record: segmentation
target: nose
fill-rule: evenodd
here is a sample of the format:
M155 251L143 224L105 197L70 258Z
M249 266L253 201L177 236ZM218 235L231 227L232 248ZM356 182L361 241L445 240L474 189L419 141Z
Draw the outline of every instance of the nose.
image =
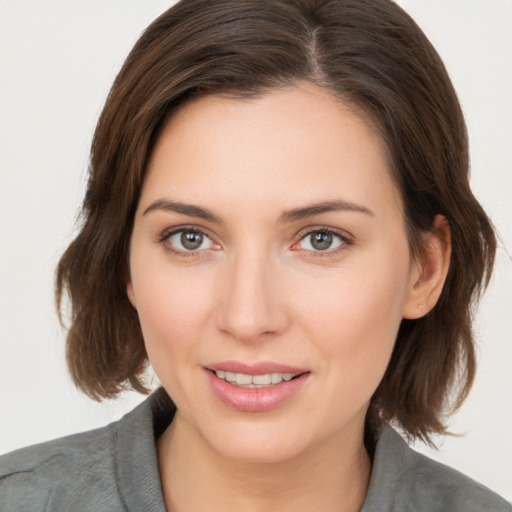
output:
M285 330L289 320L285 304L285 295L280 278L280 272L277 264L272 262L266 254L253 254L249 255L240 254L232 259L227 265L219 277L218 289L219 293L218 314L218 328L239 341L254 342L280 334Z

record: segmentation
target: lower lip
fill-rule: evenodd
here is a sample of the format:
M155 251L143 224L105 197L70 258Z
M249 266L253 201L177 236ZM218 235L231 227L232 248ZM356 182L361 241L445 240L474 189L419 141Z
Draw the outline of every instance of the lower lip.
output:
M264 412L275 408L283 404L297 394L309 378L310 373L305 373L289 381L283 381L278 384L263 388L248 388L235 386L217 377L213 371L206 370L207 376L212 389L217 398L226 405L237 410L247 412Z

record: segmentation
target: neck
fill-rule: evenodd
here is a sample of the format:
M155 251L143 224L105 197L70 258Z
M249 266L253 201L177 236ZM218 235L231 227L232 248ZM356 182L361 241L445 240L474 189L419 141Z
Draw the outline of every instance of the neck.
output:
M189 512L201 510L230 512L235 511L260 512L317 511L358 512L362 506L369 482L371 463L364 446L362 431L357 437L357 443L352 436L327 440L288 460L272 463L253 463L228 459L212 449L200 435L177 412L174 420L158 441L158 457L165 502L168 512Z

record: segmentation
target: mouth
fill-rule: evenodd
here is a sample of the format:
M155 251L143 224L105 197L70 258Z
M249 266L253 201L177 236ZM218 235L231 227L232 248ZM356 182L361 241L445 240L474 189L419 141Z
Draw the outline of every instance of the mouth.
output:
M239 411L252 412L264 412L275 408L287 402L300 392L306 383L310 380L311 372L307 370L273 363L261 363L253 365L247 365L236 362L225 362L205 368L209 383L214 395L226 405Z
M252 389L266 388L274 386L283 382L287 382L300 376L302 373L282 373L276 372L257 375L238 373L222 370L211 370L218 378L223 380L234 386Z

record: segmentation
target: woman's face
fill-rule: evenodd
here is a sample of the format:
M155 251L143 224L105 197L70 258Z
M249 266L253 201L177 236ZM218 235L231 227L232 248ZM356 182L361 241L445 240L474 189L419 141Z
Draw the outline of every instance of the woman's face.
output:
M253 100L235 100L217 96L198 98L183 106L164 127L153 151L137 211L131 244L128 294L139 315L150 363L179 410L175 418L223 456L250 461L284 461L316 447L361 440L368 403L386 369L404 311L411 306L411 291L418 276L408 245L399 195L390 177L381 141L361 119L326 91L310 84L272 92Z

